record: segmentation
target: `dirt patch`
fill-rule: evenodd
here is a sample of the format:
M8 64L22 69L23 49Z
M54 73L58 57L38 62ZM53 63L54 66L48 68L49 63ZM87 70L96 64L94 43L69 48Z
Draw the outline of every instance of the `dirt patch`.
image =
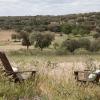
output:
M1 42L6 42L11 40L11 35L16 33L16 32L11 30L7 31L4 30L0 31L0 42L3 41Z

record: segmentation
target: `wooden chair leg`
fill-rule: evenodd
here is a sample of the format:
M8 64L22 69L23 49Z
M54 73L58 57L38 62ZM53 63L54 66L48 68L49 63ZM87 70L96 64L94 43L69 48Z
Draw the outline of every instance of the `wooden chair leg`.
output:
M36 72L32 72L31 74L31 78L35 77L34 78L35 80Z

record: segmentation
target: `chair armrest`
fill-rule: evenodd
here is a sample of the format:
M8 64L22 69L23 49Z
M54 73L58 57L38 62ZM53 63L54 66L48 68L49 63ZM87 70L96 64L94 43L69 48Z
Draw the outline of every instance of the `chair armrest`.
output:
M85 70L83 71L91 72L91 70Z
M28 73L29 72L34 74L38 71L34 70L32 71L24 71L12 72L6 71L7 73L12 74L23 73Z
M15 73L26 73L30 72L34 73L38 72L34 70L32 71L24 71L12 72Z

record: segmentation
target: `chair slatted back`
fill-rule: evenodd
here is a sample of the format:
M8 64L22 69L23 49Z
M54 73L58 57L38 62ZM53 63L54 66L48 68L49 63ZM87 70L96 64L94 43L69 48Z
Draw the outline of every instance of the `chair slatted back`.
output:
M10 63L9 62L9 61L6 56L4 52L0 52L0 58L4 67L6 72L11 72L12 74L13 70Z
M88 77L91 72L89 71L74 71L75 79L78 81L88 81Z
M17 75L13 70L9 61L5 54L5 53L0 51L0 58L3 65L5 69L6 73L8 73L8 75L12 75L13 79L15 79L15 82L20 82L20 79Z

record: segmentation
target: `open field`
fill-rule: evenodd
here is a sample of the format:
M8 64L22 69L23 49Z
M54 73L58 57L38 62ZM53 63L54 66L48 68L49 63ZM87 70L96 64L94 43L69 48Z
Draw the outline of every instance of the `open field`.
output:
M12 90L15 91L12 88L7 88L10 86L7 84L8 87L3 88L5 87L1 85L3 87L1 93L4 91L6 97L10 96L8 95L13 95L9 97L12 99L10 100L12 100L17 97L14 95L16 95L20 98L30 98L34 97L38 95L42 100L80 100L80 99L84 100L90 98L90 100L99 100L100 98L100 87L99 85L97 86L91 84L86 86L77 86L74 79L73 70L82 70L91 65L91 63L95 64L98 67L100 64L100 56L98 55L66 55L61 56L48 54L49 55L47 55L44 50L42 54L37 50L35 51L39 54L34 53L34 51L29 52L21 50L17 51L11 51L6 53L9 59L12 64L12 66L18 67L20 70L24 70L37 69L38 71L38 75L36 78L37 85L32 85L33 81L30 86L27 85L31 83L27 83L24 85L28 86L27 88L23 87L24 88L21 88L15 85L15 86L12 87L15 88L15 89L20 92L11 92ZM23 96L22 92L25 91L26 91ZM7 90L8 89L9 93L6 92ZM12 84L9 85L12 86ZM91 59L92 57L92 61ZM31 87L33 88L30 88ZM30 91L32 92L29 92Z
M16 43L15 43L12 41L6 41L10 38L9 34L6 39L7 40L2 40L3 37L4 39L4 36L1 37L2 42L0 42L0 50L5 51L13 67L18 67L19 70L29 70L36 69L38 72L36 77L36 81L34 83L33 81L24 83L20 85L18 84L14 84L7 81L6 80L5 78L2 79L0 74L0 100L6 100L7 97L8 99L9 100L17 100L16 97L19 100L22 98L22 100L34 100L33 97L37 97L42 98L38 100L100 100L100 85L95 85L91 84L86 86L77 86L74 79L73 71L76 70L83 70L92 65L97 68L100 67L100 55L98 54L76 54L60 55L56 54L56 50L52 47L54 46L52 45L48 48L47 48L42 51L39 49L32 46L30 48L27 52L26 47L23 46L22 47L20 42ZM59 42L60 45L67 37L66 35L61 37L57 36L54 42ZM0 67L3 67L1 64Z
M16 33L13 31L1 31L0 34L1 34L0 37L0 50L3 51L7 52L8 56L12 58L17 64L20 60L20 64L21 63L27 63L24 65L31 64L32 60L34 63L35 61L40 63L40 65L43 65L48 62L55 63L59 64L56 66L60 66L59 65L64 67L64 68L68 66L72 66L70 67L71 69L73 65L75 67L80 66L79 70L80 68L84 69L84 63L90 59L93 59L96 63L97 61L97 65L99 65L100 59L100 55L98 54L93 53L89 54L80 54L76 55L78 54L72 55L73 54L64 55L60 55L56 54L56 50L54 49L53 45L52 45L48 48L45 49L41 52L38 48L34 48L34 46L30 46L29 52L28 50L27 52L26 47L21 45L21 42L13 42L11 39L11 34ZM71 35L67 36L68 35L59 36L58 34L55 38L54 42L51 44L55 43L55 42L59 44L60 46L61 44L64 40L65 40L70 37L71 38L81 38L79 37L75 37ZM86 38L92 39L91 35ZM24 66L23 64L21 65ZM9 38L9 42L8 40ZM5 37L7 38L4 38Z
M16 32L11 30L7 31L3 30L4 31L0 31L0 42L6 42L11 40L11 35L16 33Z

